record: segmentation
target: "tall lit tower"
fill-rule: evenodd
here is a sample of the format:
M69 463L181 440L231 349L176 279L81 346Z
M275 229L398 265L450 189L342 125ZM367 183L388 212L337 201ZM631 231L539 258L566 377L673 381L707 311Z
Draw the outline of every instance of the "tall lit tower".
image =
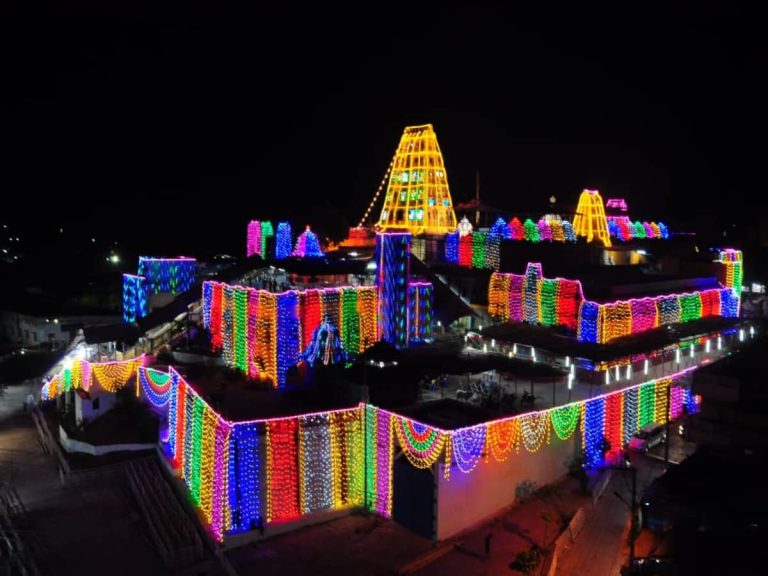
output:
M380 230L407 230L413 234L428 233L441 234L453 232L457 225L443 159L432 124L406 127L401 138L391 169L384 204L378 224Z
M409 296L411 233L377 233L376 238L375 260L377 267L376 275L378 290L379 314L379 333L382 339L399 349L407 347L409 343Z
M610 247L611 243L603 201L598 191L585 189L580 196L573 224L574 231L577 236L585 237L589 243L594 239L601 240L606 247Z

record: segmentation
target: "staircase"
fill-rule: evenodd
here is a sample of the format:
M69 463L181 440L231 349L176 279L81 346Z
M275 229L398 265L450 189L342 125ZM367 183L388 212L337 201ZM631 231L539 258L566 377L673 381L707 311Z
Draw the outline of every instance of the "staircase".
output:
M129 487L139 506L151 539L167 566L174 567L190 564L201 559L204 553L202 540L192 521L177 499L154 459L145 459L131 463L126 469Z

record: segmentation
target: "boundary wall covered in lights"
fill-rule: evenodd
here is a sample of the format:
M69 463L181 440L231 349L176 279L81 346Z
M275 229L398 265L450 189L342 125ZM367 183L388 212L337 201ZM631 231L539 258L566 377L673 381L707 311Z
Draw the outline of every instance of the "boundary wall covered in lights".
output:
M358 354L378 341L377 312L377 287L347 287L303 290L277 293L246 287L229 285L207 280L203 285L203 323L211 333L213 349L222 350L225 363L252 377L266 377L277 386L285 385L288 370L299 362L301 353L306 349L316 328L326 317L338 329L343 347L348 353Z
M431 469L437 475L438 505L436 536L443 539L515 501L517 485L534 478L539 484L553 481L567 470L566 456L580 450L586 467L594 467L619 453L638 429L652 422L660 423L697 410L698 399L677 382L692 367L673 375L567 405L509 417L447 431L365 403L353 408L234 423L221 417L171 366L167 372L144 367L144 357L122 362L96 363L77 361L44 384L42 396L45 401L71 389L99 387L111 393L136 382L136 393L165 417L160 439L166 458L186 484L203 521L217 539L253 529L261 516L268 522L289 522L312 513L363 507L386 517L392 516L396 488L393 484L393 465L399 451L414 468ZM544 449L534 464L519 459ZM471 508L460 504L470 497L474 503Z
M742 274L742 254L736 250L722 250L716 260L725 266L724 288L631 299L602 304L585 299L580 281L558 278L544 279L540 263L529 263L524 275L494 272L489 283L489 314L498 320L562 326L576 331L578 340L603 344L618 338L670 324L686 322L708 316L739 317Z
M509 417L455 430L443 430L365 403L348 409L234 423L221 418L172 367L167 373L140 367L138 380L141 394L157 409L167 410L167 428L161 439L166 456L186 484L205 522L217 539L253 529L261 516L268 522L288 522L316 512L363 508L391 518L396 489L393 485L393 461L400 451L414 468L431 469L437 474L441 514L435 531L441 539L515 501L515 485L507 485L503 495L489 495L488 483L498 484L500 477L536 478L541 484L552 481L566 472L564 456L581 449L586 467L594 467L619 452L641 426L697 410L697 399L674 382L686 372L565 406ZM535 464L515 465L514 475L504 462L519 462L520 454L536 452L555 449L556 454L544 454L551 462L537 476ZM476 505L464 512L456 498L472 498Z
M185 292L194 285L196 275L197 261L193 258L184 257L172 258L158 258L141 256L139 260L138 271L137 275L123 274L123 317L125 322L132 322L149 315L149 300L151 295L164 293L177 294Z

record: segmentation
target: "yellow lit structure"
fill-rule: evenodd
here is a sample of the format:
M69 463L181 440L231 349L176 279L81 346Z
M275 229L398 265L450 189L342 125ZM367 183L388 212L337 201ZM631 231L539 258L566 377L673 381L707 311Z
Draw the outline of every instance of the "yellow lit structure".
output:
M601 240L606 247L610 247L611 243L603 201L598 191L585 189L581 194L573 223L574 233L578 236L586 237L587 241L590 242L594 239Z
M377 227L381 230L406 230L414 234L426 233L443 234L455 231L457 222L453 206L443 159L432 124L406 127L402 136L392 164L384 203Z

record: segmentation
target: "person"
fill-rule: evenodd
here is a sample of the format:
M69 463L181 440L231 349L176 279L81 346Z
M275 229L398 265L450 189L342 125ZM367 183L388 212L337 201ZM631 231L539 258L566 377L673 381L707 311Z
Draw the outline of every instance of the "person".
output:
M484 548L485 556L488 557L490 556L491 542L493 535L492 533L488 533L485 537L484 542Z

